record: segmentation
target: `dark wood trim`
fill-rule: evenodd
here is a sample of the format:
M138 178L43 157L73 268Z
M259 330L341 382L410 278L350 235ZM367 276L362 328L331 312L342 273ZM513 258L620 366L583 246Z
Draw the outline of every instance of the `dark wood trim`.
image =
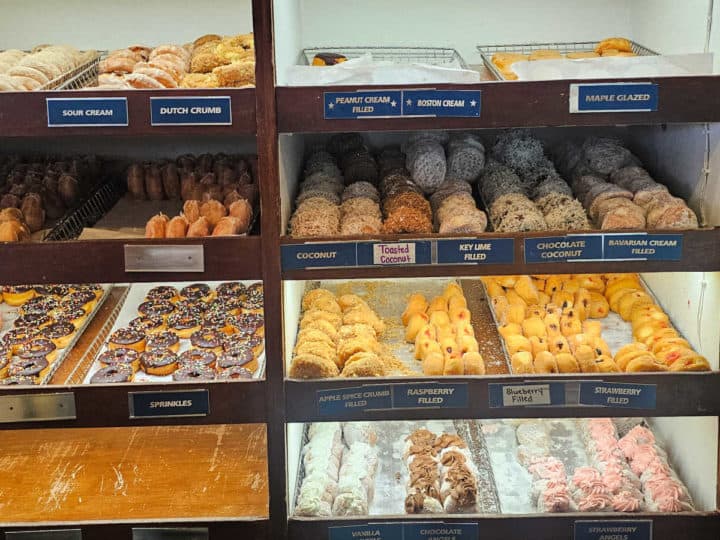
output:
M160 425L199 425L245 423L263 423L267 421L265 397L267 385L265 381L240 381L199 384L134 384L106 386L83 385L79 386L46 386L17 389L10 387L0 388L0 396L11 395L37 395L70 392L74 393L77 416L76 420L31 422L0 424L0 429L73 428L86 427L114 427ZM201 417L155 418L129 419L129 395L134 392L168 392L200 389L209 389L210 415Z
M0 93L0 131L3 137L41 137L90 136L185 135L222 135L255 134L256 124L255 114L256 92L254 88L235 89L234 88L218 89L127 90L90 90L72 91ZM47 123L46 98L70 98L128 97L128 127L66 128L48 128ZM150 97L165 97L208 96L231 96L232 126L150 126Z
M482 91L482 110L480 118L417 118L338 120L324 120L323 92L367 89L369 85L353 86L304 87L278 87L276 91L278 106L278 130L282 133L356 131L386 131L436 129L464 129L563 126L585 126L709 122L720 122L720 109L715 104L720 93L720 76L642 78L659 84L659 111L648 113L569 114L569 84L578 82L622 82L624 79L595 80L591 81L569 80L526 82L488 82L466 85L435 84L413 85L383 85L382 88L439 88Z
M653 523L653 540L716 540L720 535L720 514L714 513L652 514L648 513L636 514L596 513L592 514L563 514L527 516L523 515L485 516L454 516L440 515L435 517L401 516L377 516L370 519L326 520L290 519L288 538L292 540L315 540L328 537L328 527L354 525L370 523L407 522L479 523L479 538L496 539L512 539L531 538L535 540L573 540L574 522L580 520L644 520L651 519Z
M0 243L0 283L7 284L48 283L86 283L91 282L104 283L176 281L250 279L261 279L260 237L256 236L241 237L212 237L193 240L180 239L148 240L102 240L35 243ZM129 244L138 245L192 245L203 244L205 272L125 272L124 246Z
M311 381L286 380L286 400L293 405L286 413L288 422L375 420L518 418L609 417L648 416L720 416L720 396L716 390L720 385L720 372L707 373L619 374L591 375L587 374L549 376L536 375L524 376L450 377L434 379L420 377L368 378L348 380L334 379ZM655 409L638 409L570 406L564 407L523 407L489 408L489 385L494 383L517 384L548 381L555 382L601 381L609 382L657 385L657 403ZM335 417L319 416L316 393L321 390L328 390L367 385L427 383L435 380L441 383L468 383L469 406L461 409L406 409L370 411Z
M515 242L515 265L449 265L337 268L316 268L305 270L285 270L282 275L284 279L300 280L305 279L342 279L395 278L493 275L517 274L580 273L665 272L709 272L720 271L720 227L683 231L683 256L681 261L614 261L524 264L524 241L527 237L564 236L567 232L505 233L487 233L476 238L513 238ZM407 241L411 240L453 238L447 235L381 235L375 238L320 238L304 241L284 236L280 239L283 245L323 242L363 241L374 240L386 242ZM652 233L665 232L653 230L644 232ZM600 234L600 230L587 234ZM676 234L681 231L672 231Z

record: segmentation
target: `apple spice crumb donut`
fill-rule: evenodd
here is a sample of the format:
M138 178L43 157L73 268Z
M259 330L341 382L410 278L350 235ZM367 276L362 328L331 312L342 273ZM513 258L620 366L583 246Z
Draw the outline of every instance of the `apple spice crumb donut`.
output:
M200 363L193 363L189 364L185 364L172 374L173 381L180 382L205 381L210 381L216 378L215 370Z
M215 367L217 359L217 355L210 350L195 349L191 349L183 352L179 357L178 363L182 367L191 364L199 364L211 368Z
M94 373L90 380L90 384L114 384L131 382L133 378L134 372L132 367L126 364L119 364L109 365L100 369Z
M133 349L125 348L117 348L119 349L108 350L104 351L98 358L98 361L105 367L109 366L126 365L131 367L134 373L140 368L140 353Z
M166 331L147 337L146 340L146 345L145 350L149 352L154 352L171 351L176 353L179 349L179 337L174 332Z
M149 375L164 376L169 375L178 369L178 356L174 353L168 350L160 352L145 352L141 354L140 361L143 371Z

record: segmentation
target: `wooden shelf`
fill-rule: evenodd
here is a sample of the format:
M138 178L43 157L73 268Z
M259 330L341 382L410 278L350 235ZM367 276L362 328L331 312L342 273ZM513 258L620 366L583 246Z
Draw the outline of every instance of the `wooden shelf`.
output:
M202 280L206 281L252 279L262 279L260 255L262 239L258 236L202 238L194 240L104 240L34 243L0 243L0 283L6 284L51 283L106 283L184 281ZM182 246L202 246L204 257L204 272L125 272L125 245Z
M533 418L663 416L720 416L720 396L716 390L720 385L720 372L707 373L655 374L593 374L563 375L460 377L443 377L439 378L413 377L346 379L332 379L311 381L285 380L286 398L292 405L286 412L288 422L352 420L362 421L434 419ZM380 410L354 410L320 411L318 392L358 388L363 386L376 387L389 385L401 387L414 384L426 385L435 384L441 388L445 385L466 385L467 406L456 408L392 408ZM604 407L577 404L578 387L580 382L647 385L655 385L656 405L651 408ZM558 383L564 386L564 395L576 397L563 406L542 406L490 407L491 387L498 386L538 384Z
M386 517L378 516L364 520L328 520L290 519L288 523L288 538L292 540L311 540L328 537L328 528L373 523L416 523L429 522L450 524L457 523L477 523L481 538L531 538L535 540L572 540L574 536L574 522L586 520L600 520L600 524L613 521L652 520L652 539L657 540L716 540L720 534L720 513L690 513L673 515L663 514L634 514L596 513L594 514L560 514L537 516L514 515L479 517L475 515L461 516L439 515L433 518L410 515Z
M434 84L430 85L390 85L394 89L428 88L482 91L482 110L480 118L387 118L350 120L324 120L323 92L350 92L361 89L367 90L370 86L278 87L276 91L278 114L278 132L285 133L356 131L385 131L435 129L469 129L556 126L581 126L713 122L720 121L720 109L713 105L720 90L720 76L642 78L659 85L659 108L657 112L629 113L569 114L569 84L574 83L631 82L635 79L577 80L565 80L526 82L486 82L469 85Z
M514 242L514 264L442 264L382 266L370 266L318 267L294 270L283 263L283 278L291 280L316 279L349 279L439 277L488 275L565 273L682 272L720 271L720 227L686 231L620 231L626 234L640 233L659 234L665 233L682 235L682 256L678 261L628 260L596 260L584 262L525 263L525 241L529 239L572 235L573 240L584 236L573 232L503 233L489 233L470 238L472 242L492 239L509 238ZM420 241L431 241L469 239L465 237L450 237L438 235L381 235L372 239L340 237L297 240L286 236L281 238L281 249L305 245L310 249L326 244L369 243L386 243ZM586 234L593 236L613 231L593 231Z
M265 425L221 425L217 426L138 427L127 429L85 429L4 431L0 459L6 465L2 484L4 505L13 510L3 514L1 528L63 523L160 521L259 520L268 518L268 491Z
M234 88L216 89L128 90L94 90L39 92L0 92L0 129L3 137L36 137L91 136L184 135L236 135L256 135L255 109L256 105L256 88L235 89ZM48 127L46 98L118 98L127 98L128 118L128 127ZM231 101L232 125L211 126L151 126L150 97L220 97L229 96Z

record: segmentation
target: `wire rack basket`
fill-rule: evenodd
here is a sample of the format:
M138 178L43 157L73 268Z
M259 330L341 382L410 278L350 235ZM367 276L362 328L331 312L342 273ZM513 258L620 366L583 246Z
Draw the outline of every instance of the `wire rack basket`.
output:
M95 51L86 62L67 72L43 85L39 90L74 90L97 85L99 65L101 54Z
M596 41L584 41L582 42L562 42L540 43L513 44L499 45L478 45L477 49L481 54L484 64L493 74L497 79L504 80L505 78L492 61L492 56L496 53L511 53L528 55L537 50L553 50L563 54L578 52L594 52L598 42ZM657 56L658 53L631 40L632 52L639 56Z
M303 56L306 63L310 66L316 54L331 52L341 54L350 59L357 58L369 53L374 60L395 62L404 64L419 63L440 66L452 66L467 69L467 65L458 51L452 48L412 47L392 47L332 46L323 48L317 47L303 49Z
M61 219L45 237L44 241L62 241L71 240L79 237L85 227L92 226L112 208L122 197L124 190L119 182L112 180L105 182L81 204Z

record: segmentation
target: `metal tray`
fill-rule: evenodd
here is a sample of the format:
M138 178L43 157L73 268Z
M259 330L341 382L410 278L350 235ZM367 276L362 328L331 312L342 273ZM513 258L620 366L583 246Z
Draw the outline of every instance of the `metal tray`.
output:
M311 65L315 54L326 52L332 52L344 55L349 59L357 58L366 54L371 54L374 60L387 61L404 64L419 63L440 66L458 66L464 69L468 69L467 64L457 50L450 48L414 47L337 46L330 46L326 47L319 47L307 48L303 50L302 59L307 65Z
M565 54L575 52L593 52L599 41L586 41L582 42L562 42L540 43L513 44L501 45L478 45L477 49L481 54L485 67L499 80L506 80L502 74L492 62L492 55L496 53L502 52L522 54L529 54L534 51L547 49L556 50L561 54ZM658 56L658 53L631 40L633 52L639 56Z
M99 63L101 58L101 54L96 52L89 60L72 70L67 72L43 85L39 90L74 90L97 85Z

